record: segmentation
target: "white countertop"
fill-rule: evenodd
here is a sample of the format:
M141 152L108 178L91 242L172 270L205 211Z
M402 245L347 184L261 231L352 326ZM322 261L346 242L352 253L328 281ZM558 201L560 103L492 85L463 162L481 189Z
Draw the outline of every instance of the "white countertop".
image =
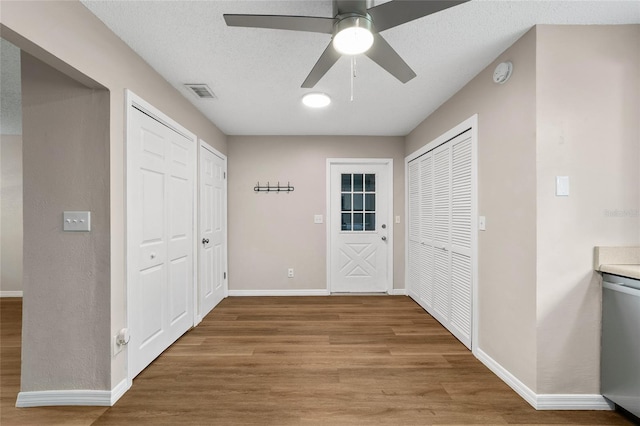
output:
M598 270L601 272L607 273L640 280L640 264L630 265L607 264L605 265L600 265Z
M636 279L640 279L640 247L632 246L630 247L595 247L594 254L594 269L597 271L616 275Z

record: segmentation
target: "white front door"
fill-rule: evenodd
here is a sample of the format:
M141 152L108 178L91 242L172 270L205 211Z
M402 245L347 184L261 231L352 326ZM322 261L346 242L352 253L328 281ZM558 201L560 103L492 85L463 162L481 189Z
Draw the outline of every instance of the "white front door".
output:
M193 235L195 143L155 119L130 106L127 145L128 162L127 191L128 215L127 226L129 258L128 264L129 324L131 339L129 343L129 374L132 379L193 325L194 262L193 255L194 242Z
M226 218L226 160L222 157L213 153L211 149L201 144L200 151L200 237L199 245L200 249L200 289L199 293L200 303L199 313L202 318L210 312L220 301L226 297L226 247L225 240Z
M329 192L329 275L329 288L332 293L388 292L391 288L392 250L391 216L392 196L392 160L329 160L330 185Z

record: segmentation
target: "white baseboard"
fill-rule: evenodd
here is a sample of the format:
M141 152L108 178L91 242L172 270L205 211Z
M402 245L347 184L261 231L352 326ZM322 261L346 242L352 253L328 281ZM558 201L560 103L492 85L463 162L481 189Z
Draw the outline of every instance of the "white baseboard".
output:
M478 348L474 348L473 353L481 362L508 385L536 410L614 410L613 405L609 404L602 395L594 394L537 394L482 350Z
M393 288L395 289L391 289L388 294L391 295L398 295L407 296L407 291L405 288L401 289L397 289Z
M112 406L130 387L130 383L125 379L118 384L113 390L65 390L41 391L19 392L15 407L23 408L30 407L53 406Z
M0 291L0 298L22 298L23 296L23 291Z
M614 405L608 402L602 395L596 394L538 394L536 409L539 410L614 410Z
M229 297L242 296L326 296L331 294L327 289L292 289L290 290L229 290Z
M537 409L537 394L483 351L478 348L474 348L473 353L478 359L517 393L527 402L535 408Z
M116 385L111 391L110 406L112 406L132 387L132 382L127 379L124 379Z

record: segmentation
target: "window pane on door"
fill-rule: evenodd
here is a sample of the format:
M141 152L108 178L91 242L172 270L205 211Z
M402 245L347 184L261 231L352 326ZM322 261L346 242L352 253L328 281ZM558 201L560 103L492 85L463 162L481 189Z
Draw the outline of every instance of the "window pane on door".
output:
M353 194L353 210L356 211L362 211L363 209L363 194Z
M375 194L365 194L365 210L368 211L375 211Z
M351 192L351 174L342 174L341 177L341 191L344 192Z
M341 174L341 231L375 231L376 221L376 200L375 196L376 182L376 174L348 174Z
M366 174L365 177L365 191L368 192L375 192L375 174Z
M351 224L351 213L343 213L341 222L342 222L341 227L342 231L349 231L352 229Z
M356 192L363 192L363 175L361 174L354 174L353 177L353 191Z
M361 213L354 213L353 218L353 230L356 231L360 231L364 230L363 223L363 214Z
M375 231L375 213L365 213L365 231Z
M341 210L344 211L351 211L351 194L342 194Z

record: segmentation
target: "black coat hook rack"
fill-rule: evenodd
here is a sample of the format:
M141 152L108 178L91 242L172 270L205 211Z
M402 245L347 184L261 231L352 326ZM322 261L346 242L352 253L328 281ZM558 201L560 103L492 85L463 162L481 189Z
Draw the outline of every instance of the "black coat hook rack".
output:
M281 185L279 181L276 186L271 186L268 181L266 186L262 185L261 186L259 181L255 187L254 185L254 192L284 192L288 193L294 191L294 187L288 182L286 186Z

